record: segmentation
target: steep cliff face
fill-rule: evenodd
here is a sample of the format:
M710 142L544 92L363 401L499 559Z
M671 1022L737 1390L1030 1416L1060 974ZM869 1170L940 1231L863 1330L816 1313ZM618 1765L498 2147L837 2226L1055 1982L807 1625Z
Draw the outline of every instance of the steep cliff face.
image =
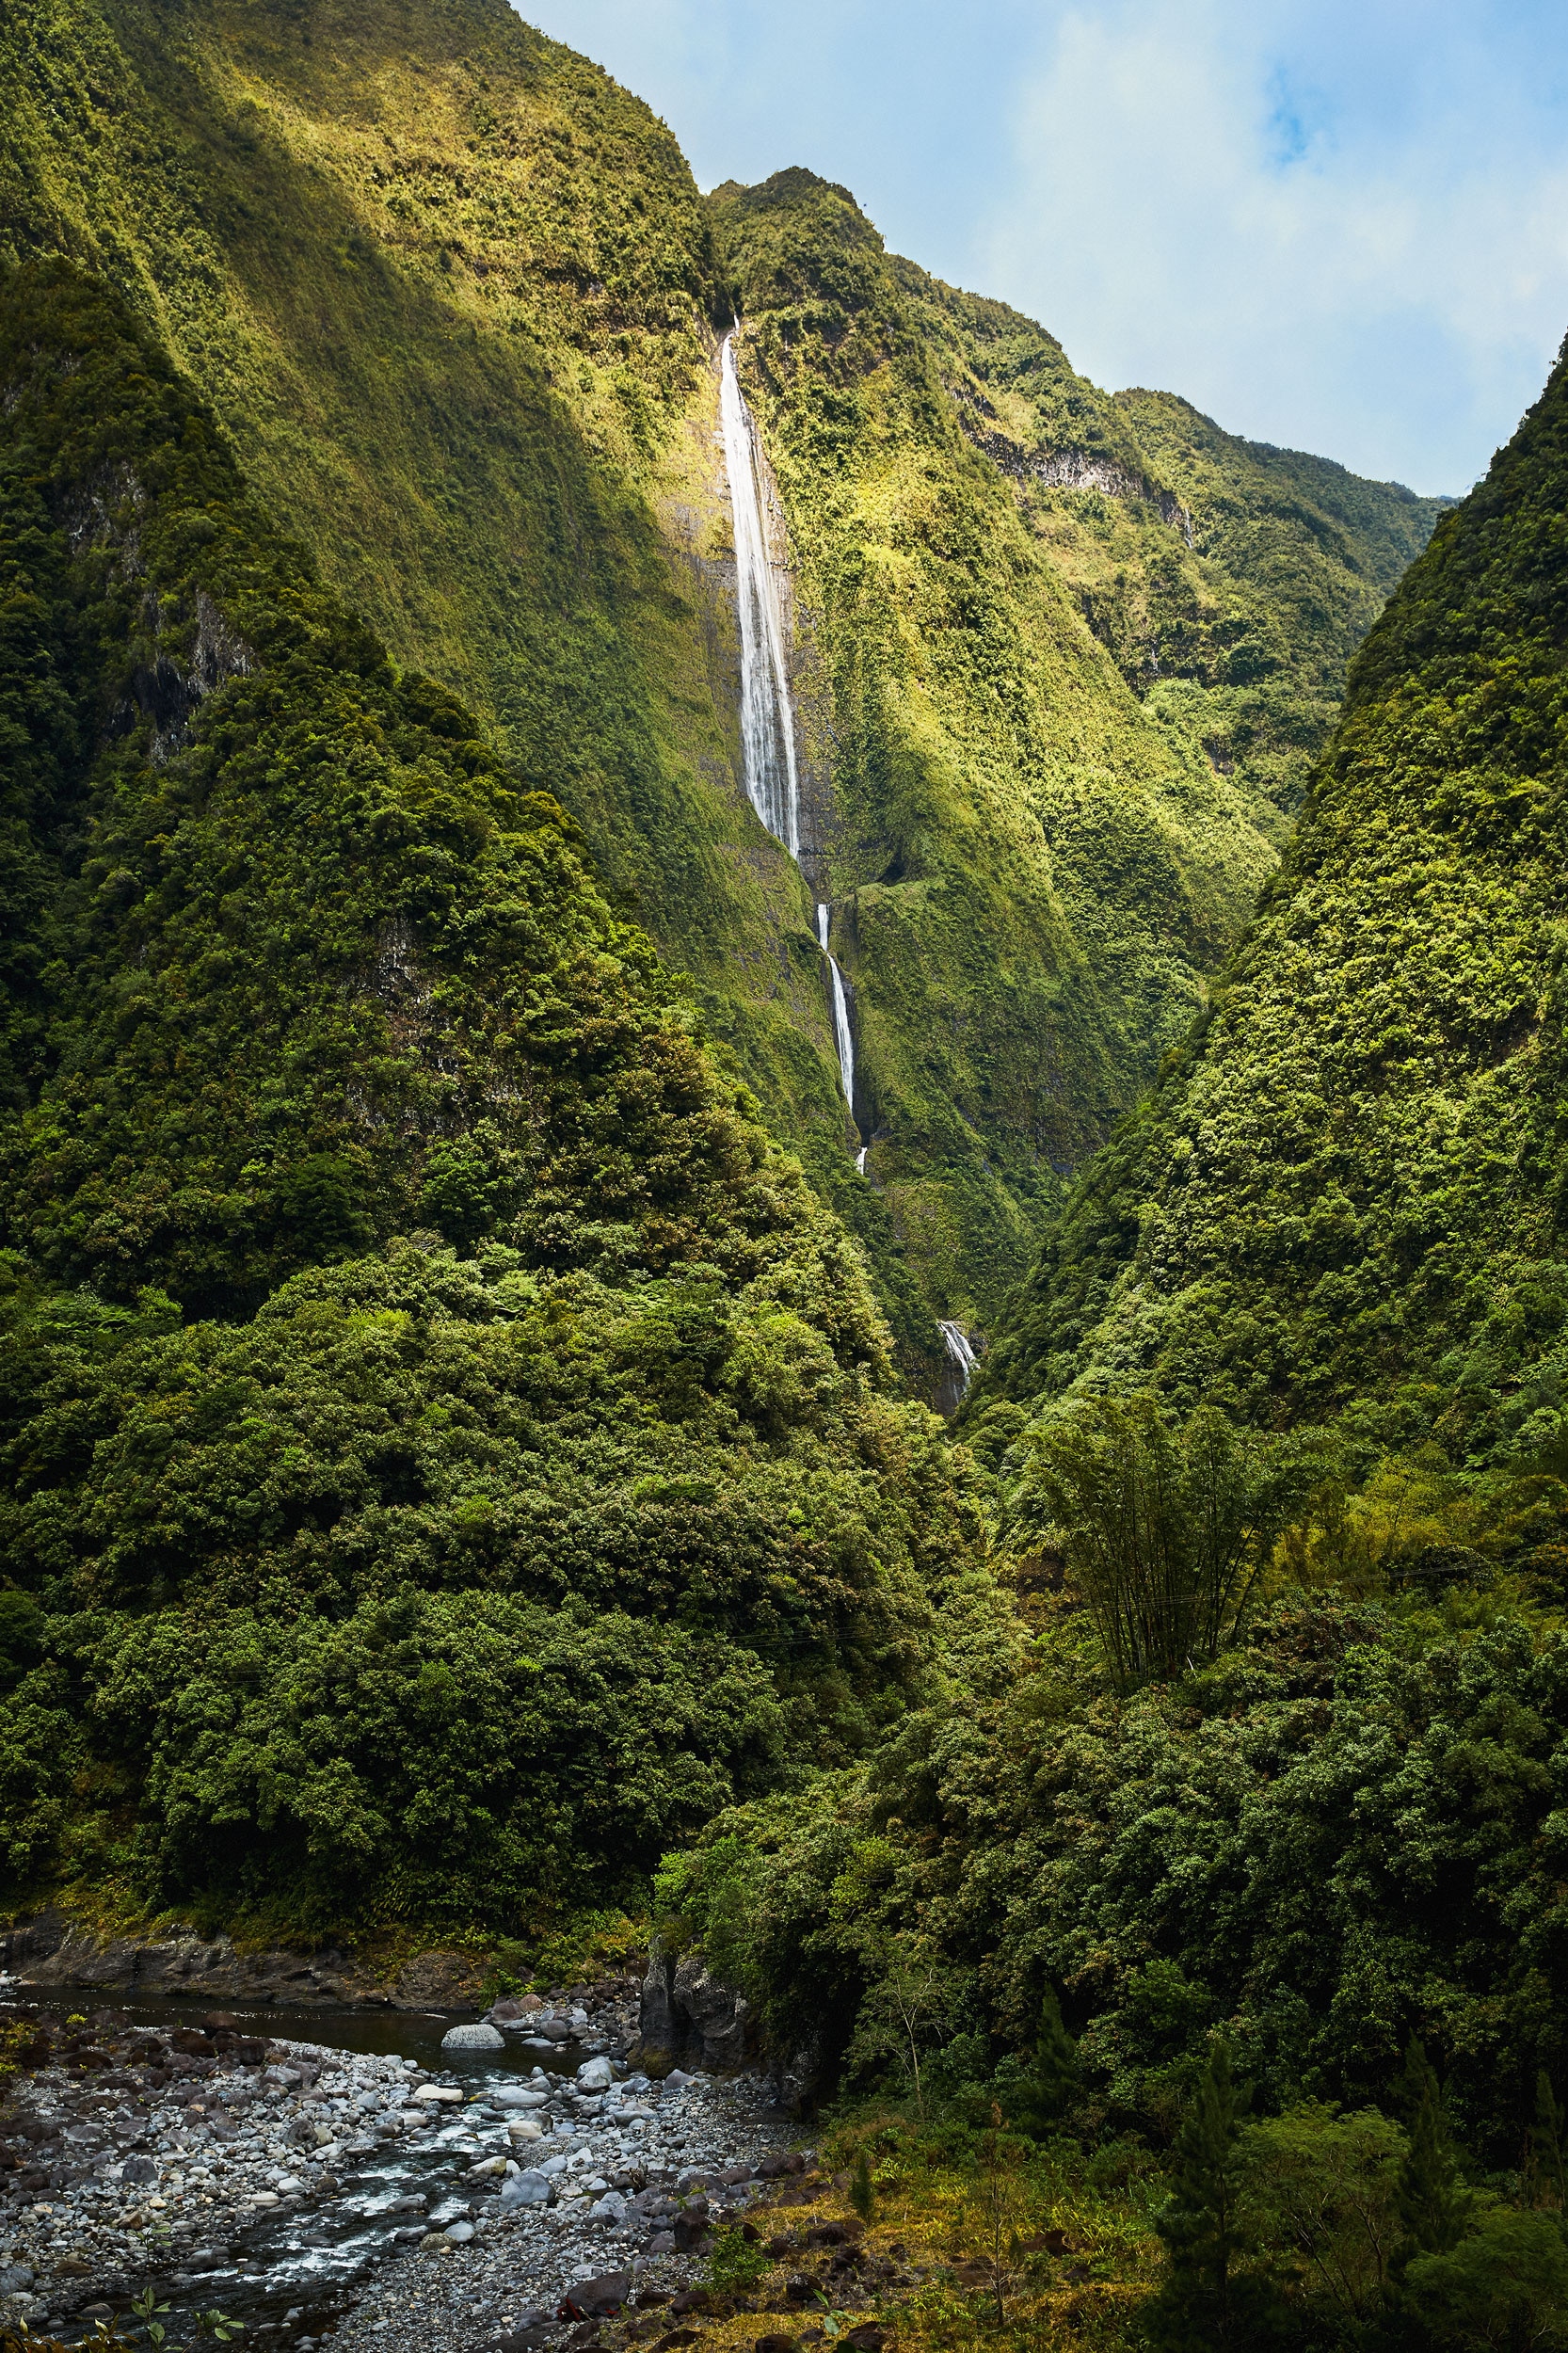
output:
M987 1382L1016 1401L1083 1386L1159 1385L1178 1406L1206 1395L1263 1420L1322 1417L1358 1398L1403 1394L1476 1461L1555 1432L1565 1319L1562 951L1568 596L1568 376L1562 366L1478 489L1443 520L1354 662L1343 719L1285 864L1215 989L1209 1016L1154 1096L1086 1176L992 1360Z
M940 1365L934 1313L983 1321L1027 1263L1061 1191L1181 1032L1271 866L1349 643L1380 592L1363 540L1418 541L1427 509L1359 485L1330 547L1332 501L1297 467L1268 550L1250 521L1261 460L1172 404L1099 395L1040 328L888 257L851 200L802 172L704 204L667 131L596 67L528 29L501 0L135 7L109 0L24 0L0 33L12 133L0 158L0 247L16 256L64 249L118 286L213 408L265 504L390 648L473 708L522 787L553 792L580 824L604 888L691 976L709 1029L870 1252L907 1366ZM855 1175L809 887L755 818L742 789L728 493L717 439L718 333L741 303L743 372L779 491L778 551L790 563L812 887L834 901L831 940L854 985L871 1184ZM1288 603L1279 556L1311 541L1335 592Z
M1075 375L1052 338L1002 306L956 293L887 253L848 193L795 169L711 199L722 264L742 319L741 361L773 455L799 580L828 682L838 830L825 861L860 1020L870 1162L944 1313L986 1316L1017 1269L1031 1231L1184 1029L1272 865L1306 757L1322 737L1347 654L1381 601L1370 555L1288 472L1272 491L1266 459L1182 411L1206 437L1202 466L1167 434L1152 454L1138 427L1180 404L1111 401ZM1384 486L1358 486L1374 522L1416 551L1435 509Z

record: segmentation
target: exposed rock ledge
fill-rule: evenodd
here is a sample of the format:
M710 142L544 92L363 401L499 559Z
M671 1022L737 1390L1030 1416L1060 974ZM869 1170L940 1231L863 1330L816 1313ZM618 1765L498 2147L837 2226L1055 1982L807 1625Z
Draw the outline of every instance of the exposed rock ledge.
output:
M777 2097L794 2114L808 2112L814 2104L821 2075L821 2052L811 2044L784 2055L765 2053L760 2022L745 1995L714 1977L699 1951L678 1956L665 1950L656 1935L650 1945L648 1966L640 1997L639 2038L632 2054L644 2067L679 2066L735 2074L766 2056Z
M227 1936L202 1938L193 1927L174 1926L158 1938L100 1937L78 1927L62 1912L48 1912L0 1935L0 1969L24 1988L90 1987L136 1989L218 2002L325 2002L423 2010L466 2005L476 1993L480 1975L471 1956L433 1950L412 1958L389 1983L331 1947L311 1955L279 1948L241 1952Z

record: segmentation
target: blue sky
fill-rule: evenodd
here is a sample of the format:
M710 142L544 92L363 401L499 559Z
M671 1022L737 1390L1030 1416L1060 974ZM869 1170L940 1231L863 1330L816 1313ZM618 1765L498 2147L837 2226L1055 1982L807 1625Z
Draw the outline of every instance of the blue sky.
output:
M992 0L984 8L915 0L526 0L525 17L598 61L653 105L677 134L703 187L802 163L852 187L890 245L947 279L1014 302L1060 335L1076 365L1105 386L1139 383L1178 391L1236 432L1313 450L1426 491L1466 488L1535 395L1568 327L1568 10L1560 0Z

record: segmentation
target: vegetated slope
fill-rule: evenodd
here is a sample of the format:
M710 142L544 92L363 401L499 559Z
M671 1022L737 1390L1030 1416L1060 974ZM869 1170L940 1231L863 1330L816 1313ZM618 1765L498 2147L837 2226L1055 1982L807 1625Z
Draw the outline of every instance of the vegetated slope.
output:
M811 533L830 482L781 449L808 590L831 599L837 631L831 727L846 741L847 882L878 882L919 812L922 861L951 827L938 893L922 865L882 893L865 990L867 1114L889 1127L886 1199L853 1176L833 1062L822 963L800 875L757 824L738 784L737 664L715 420L715 320L728 317L708 217L668 133L595 67L525 28L501 1L138 8L100 0L26 0L3 33L11 134L0 165L0 229L16 252L65 248L119 282L209 398L264 500L400 658L439 678L483 715L523 776L572 811L605 885L695 980L711 1026L868 1248L907 1365L936 1346L930 1308L986 1313L1027 1261L1058 1184L1135 1096L1239 922L1281 823L1249 770L1219 784L1192 726L1149 728L1084 630L1085 613L1142 691L1141 619L1115 606L1125 520L1135 512L1133 572L1185 543L1154 504L1073 486L1012 490L954 427L991 425L929 369L899 430L961 535L969 577L997 583L977 604L934 575L933 648L945 653L910 704L904 644L872 599L852 655L836 568L863 541L868 584L920 539L920 497L905 485L889 523L856 491L824 569ZM1128 446L1126 419L1068 372L1049 339L1016 320L1099 431ZM888 263L872 296L920 280L920 333L952 340L952 295ZM898 728L861 727L887 661ZM839 223L801 222L831 275ZM1052 533L1032 538L1018 501L1050 509ZM860 467L865 440L815 455ZM1259 766L1271 792L1284 753ZM844 961L859 953L846 910Z
M856 1250L710 1058L646 937L617 918L589 877L560 805L520 781L448 692L397 666L250 499L211 417L113 293L53 260L0 274L0 692L10 943L7 1094L0 1141L0 1433L7 1499L0 1519L0 1848L9 1875L110 1876L151 1897L264 1900L335 1922L376 1912L516 1923L554 1902L632 1888L670 1835L738 1790L855 1752L922 1670L932 1584L964 1555L966 1528L933 1415L891 1401L888 1338Z
M860 1123L874 1133L871 1161L936 1295L952 1312L989 1312L1057 1191L1182 1031L1272 864L1304 754L1321 740L1345 659L1381 600L1377 553L1320 505L1269 490L1263 462L1219 434L1192 512L1137 438L1138 415L1076 377L1053 339L1003 306L959 294L890 256L845 191L797 169L710 200L741 321L741 369L764 429L827 682L840 831L828 854L843 956L854 976L865 1068ZM1416 552L1435 508L1388 486L1355 485L1372 529Z
M585 61L528 29L502 0L158 8L27 0L0 32L9 132L0 162L0 248L67 251L116 281L210 402L270 512L311 549L326 579L403 660L440 679L487 719L524 781L556 795L583 826L601 882L695 980L778 1133L796 1137L821 1121L849 1172L821 960L801 877L758 824L738 784L729 682L737 656L686 552L662 528L662 501L689 496L693 398L707 399L712 349L707 227L684 159L649 110ZM845 1194L874 1224L863 1188Z
M991 1365L990 1384L1017 1401L1067 1388L1157 1385L1179 1406L1204 1394L1259 1419L1323 1418L1358 1395L1425 1382L1472 1449L1531 1444L1532 1415L1552 1433L1565 1311L1561 936L1564 860L1564 623L1568 616L1568 382L1562 365L1479 488L1441 521L1353 664L1344 717L1282 872L1216 990L1211 1009L1154 1095L1086 1175Z

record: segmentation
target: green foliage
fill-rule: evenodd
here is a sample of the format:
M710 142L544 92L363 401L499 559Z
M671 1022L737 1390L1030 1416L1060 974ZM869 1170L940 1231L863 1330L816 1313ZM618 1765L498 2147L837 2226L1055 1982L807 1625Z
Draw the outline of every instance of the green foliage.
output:
M1221 2041L1214 2048L1176 2137L1169 2173L1170 2195L1154 2220L1166 2252L1168 2269L1160 2289L1141 2320L1144 2338L1159 2353L1221 2353L1222 2348L1257 2347L1272 2335L1273 2299L1259 2276L1237 2269L1247 2244L1241 2220L1245 2174L1240 2119L1247 2102L1234 2085L1227 2047Z
M1409 2121L1409 2139L1398 2177L1396 2201L1401 2234L1393 2253L1391 2268L1394 2279L1400 2281L1415 2256L1448 2253L1464 2234L1473 2202L1464 2184L1437 2079L1419 2041L1413 2038L1407 2055L1402 2089Z
M857 1252L716 1064L648 940L611 912L553 800L528 792L443 688L399 671L252 504L210 419L113 296L67 264L42 262L0 280L0 363L14 470L53 526L58 662L92 718L64 829L30 817L41 872L27 1081L0 1131L0 1447L5 1456L0 1835L10 1872L118 1873L148 1898L292 1903L300 1915L519 1920L638 1894L658 1852L722 1804L862 1747L925 1671L929 1599L976 1534L932 1416L891 1401L888 1344Z
M1169 1430L1152 1398L1087 1400L1076 1412L1030 1433L1023 1446L1025 1472L1010 1502L1014 1531L1025 1542L1055 1538L1064 1545L1069 1576L1096 1622L1117 1684L1123 1689L1180 1674L1191 1664L1213 1660L1240 1625L1280 1534L1323 1475L1320 1466L1299 1448L1265 1443L1211 1409L1200 1408L1178 1433Z
M1422 2255L1410 2264L1403 2283L1405 2305L1427 2340L1448 2353L1512 2353L1512 2348L1558 2348L1568 2343L1568 2247L1559 2217L1516 2210L1495 2201L1484 2207L1471 2231L1448 2250Z
M1058 2122L1081 2082L1077 2048L1063 2021L1060 1999L1054 1988L1048 1987L1042 2000L1037 2040L1028 2066L1017 2071L1007 2100L1008 2121L1020 2130L1039 2139L1047 2136Z
M862 2220L868 2222L872 2219L874 2209L874 2193L869 2150L863 2146L857 2153L851 2171L849 2193L853 2208Z
M920 2062L929 2074L940 2042L978 2028L1002 2052L1028 2053L1036 2036L1043 1982L1064 1987L1080 2070L1074 2130L1122 2125L1171 2133L1217 2032L1240 2054L1267 2110L1324 2097L1356 2107L1389 2103L1412 2030L1443 2050L1454 2121L1486 2164L1515 2165L1534 2108L1537 2070L1563 2067L1556 1753L1568 1734L1568 1645L1505 1618L1486 1630L1450 1638L1368 1605L1276 1604L1216 1666L1126 1702L1095 1688L1064 1642L1043 1641L1032 1673L1010 1673L983 1632L943 1613L947 1692L906 1715L862 1768L717 1821L666 1881L696 1937L727 1901L741 1923L725 1949L743 1958L761 2009L791 2048L815 2032L826 2063L853 2048L861 2008L885 2069L896 2066L888 2016L899 1974L924 1967L934 2017Z
M1444 519L1353 664L1344 722L1319 773L1288 861L1214 992L1210 1009L1154 1095L1084 1177L994 1354L986 1380L1018 1400L1071 1385L1156 1386L1180 1411L1208 1399L1261 1422L1320 1419L1424 1383L1426 1416L1454 1459L1529 1461L1557 1443L1564 1310L1560 937L1563 835L1562 517L1568 465L1568 374L1560 368L1483 483Z
M1315 2309L1330 2339L1373 2329L1386 2312L1400 2223L1399 2188L1407 2142L1398 2124L1373 2107L1344 2115L1323 2103L1306 2103L1244 2128L1244 2204L1248 2236L1278 2285Z
M741 2225L732 2225L715 2232L709 2260L709 2281L720 2293L745 2294L771 2269L770 2260L754 2240L749 2240Z

